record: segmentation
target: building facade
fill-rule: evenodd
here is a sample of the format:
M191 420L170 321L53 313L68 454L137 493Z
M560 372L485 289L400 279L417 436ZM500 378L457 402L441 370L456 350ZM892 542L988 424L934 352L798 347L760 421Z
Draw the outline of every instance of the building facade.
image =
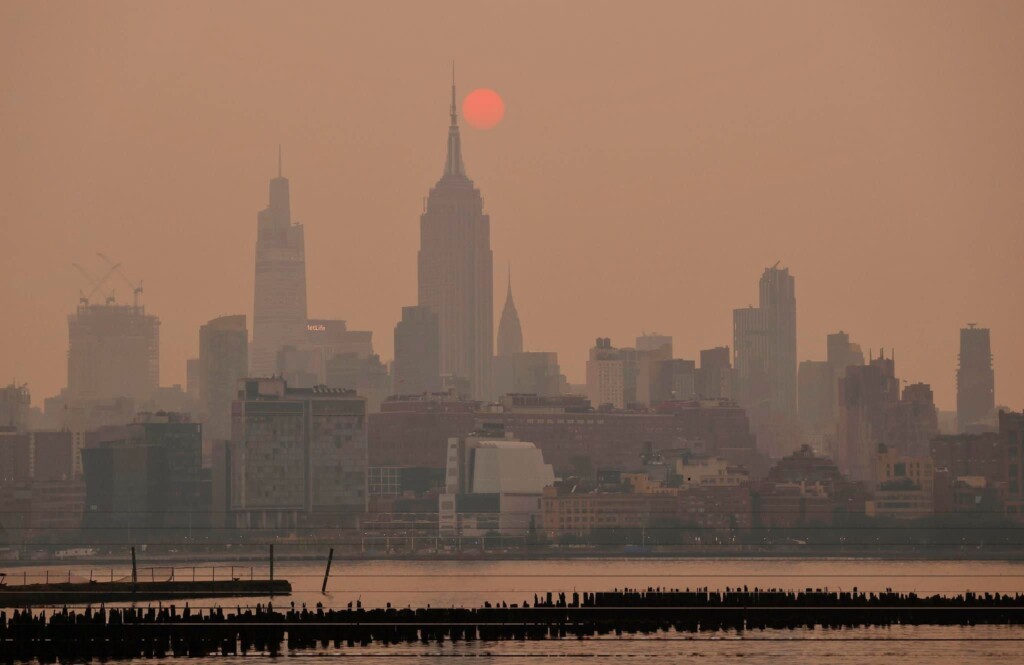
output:
M392 393L398 395L417 395L438 391L441 385L440 370L440 346L438 320L437 314L427 307L412 306L402 308L402 320L396 325L394 333L394 360L392 366Z
M279 350L286 345L300 346L304 341L307 318L307 299L303 225L292 223L290 205L290 187L288 179L282 176L279 156L279 174L269 182L269 206L258 213L252 342L249 366L253 376L272 376L278 372L277 359Z
M959 363L957 371L957 417L959 432L987 430L996 430L995 398L994 393L994 373L991 348L990 330L986 328L978 328L973 324L960 330L960 342Z
M69 334L68 369L68 398L70 405L83 407L120 398L127 398L140 402L150 398L159 386L159 318L146 314L144 306L112 304L83 304L68 318Z
M229 439L231 434L231 406L237 393L237 383L239 379L248 376L248 334L245 315L221 316L200 327L199 340L200 355L199 360L198 396L204 427L204 436L208 441Z
M483 212L483 200L479 191L467 176L462 157L454 85L453 81L446 163L443 175L430 192L420 219L420 249L418 253L418 304L431 309L438 317L441 373L468 380L469 395L476 399L488 399L492 392L492 360L494 345L493 320L493 273L489 216Z
M510 434L499 430L479 432L464 438L450 438L447 445L445 489L439 497L439 534L448 537L479 537L494 533L504 536L527 536L531 529L536 530L541 513L541 498L545 488L554 484L552 465L545 463L541 452L533 443L517 440Z
M231 447L227 450L228 524L241 528L251 527L292 529L309 524L348 526L357 524L366 507L367 488L366 403L353 392L326 388L289 388L283 379L245 379L240 381L238 397L233 406Z
M586 375L587 397L595 406L609 405L613 408L621 409L626 407L626 399L627 365L629 361L620 349L613 347L609 338L597 338L594 347L590 349L589 356L586 366Z

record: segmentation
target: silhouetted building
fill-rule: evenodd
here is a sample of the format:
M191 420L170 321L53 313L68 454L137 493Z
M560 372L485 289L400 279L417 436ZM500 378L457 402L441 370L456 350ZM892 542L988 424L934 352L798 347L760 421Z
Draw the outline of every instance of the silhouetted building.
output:
M1020 413L1000 411L999 416L999 434L1004 447L1004 457L1006 490L1005 507L1005 512L1018 520L1024 520L1024 412Z
M509 356L523 351L523 335L518 315L513 298L511 286L511 276L509 271L506 299L500 321L497 340L497 356Z
M523 352L523 335L511 288L511 277L509 271L507 294L498 329L497 344L497 353L494 359L494 394L499 396L511 392L515 392L513 358L517 354Z
M795 280L789 273L789 269L766 268L760 282L760 307L767 312L769 341L768 366L770 382L770 396L773 410L795 422L797 413L796 307L795 290Z
M473 428L481 403L463 399L457 394L434 393L426 394L394 396L382 403L381 412L368 415L369 465L375 467L394 467L405 466L443 468L445 464L445 450L449 438L467 435Z
M930 443L931 457L937 475L940 471L945 473L944 481L949 487L949 500L943 511L948 512L955 508L952 496L952 487L960 478L983 478L988 486L1005 486L1007 471L1006 449L1001 435L995 432L988 432L974 435L969 434L947 435L937 436ZM937 492L941 483L936 479ZM936 512L942 512L936 507Z
M673 351L673 337L656 333L644 333L636 338L636 345L635 347L638 352L651 351L657 351L667 347L668 358L671 358Z
M836 429L833 417L835 410L837 378L834 373L833 367L828 361L812 361L808 360L799 362L798 378L799 416L804 435L821 434Z
M734 350L740 403L750 410L752 423L758 436L759 445L766 453L779 457L791 451L796 444L797 402L796 319L795 281L788 270L772 266L765 269L759 284L759 307L734 310Z
M378 355L361 356L353 352L335 355L327 361L327 386L332 389L353 390L360 396L366 399L366 413L379 412L381 403L391 394L392 380L387 368L381 361Z
M70 406L86 406L93 403L125 397L140 401L148 399L159 386L159 318L146 314L144 306L109 304L81 304L74 315L69 315L68 394Z
M811 525L830 525L839 514L863 514L867 496L862 484L850 482L831 459L817 455L809 446L803 445L801 449L783 458L769 470L763 482L758 483L754 495L754 513L756 524L762 527L790 528Z
M199 400L203 416L204 434L207 441L230 439L231 432L231 405L236 396L238 379L248 376L248 334L245 315L221 316L200 327L199 340L200 355Z
M849 342L849 337L844 331L827 335L827 361L802 361L799 366L798 379L798 407L802 438L819 450L836 453L835 437L838 418L838 383L845 375L847 367L864 365L864 358L859 346Z
M734 371L732 367L730 350L728 346L700 350L700 366L696 371L696 390L698 395L706 399L734 399Z
M864 358L859 345L850 342L848 334L843 331L827 335L827 358L823 363L819 361L803 361L800 366L800 391L799 410L801 422L805 429L813 433L834 432L838 409L837 382L845 375L847 367L864 365ZM830 370L825 372L825 365ZM806 363L806 377L804 373Z
M76 457L78 453L73 435L70 431L32 431L20 432L8 427L2 427L0 431L0 485L36 481L66 481L76 478Z
M502 397L500 405L484 408L479 403L460 401L444 396L388 400L382 406L382 413L371 416L369 432L371 466L417 466L438 468L444 466L447 438L467 435L484 424L500 426L535 444L560 473L593 476L597 468L635 469L642 465L644 455L657 450L686 449L695 454L714 455L751 469L759 464L745 411L734 403L722 400L662 402L655 412L594 410L586 398L576 395L549 397L513 394Z
M293 373L293 378L288 380L291 387L307 387L327 383L327 365L334 356L351 354L364 360L373 354L372 331L349 330L345 320L311 319L306 322L305 341L297 347L301 360L294 366L286 364L279 366L279 370L286 379ZM295 362L291 356L281 362Z
M400 395L415 395L438 391L441 385L440 372L438 316L428 307L411 306L402 308L402 320L396 325L394 335L394 360L392 366L392 393Z
M930 455L918 456L909 455L892 446L881 443L877 445L873 463L873 482L872 499L865 505L865 514L871 516L910 519L925 517L934 511L934 468Z
M669 378L667 387L662 364L672 360L673 352L672 337L654 334L645 334L636 338L635 363L636 378L635 383L635 402L639 405L650 406L666 399L688 398L694 394L693 385L688 386L690 392L680 393L675 392L675 386Z
M899 401L899 381L895 376L894 361L880 353L879 357L870 359L870 365L848 367L845 375L839 383L839 417L837 435L837 461L841 470L855 480L867 482L871 480L872 460L878 444L884 442L887 412Z
M420 222L420 249L418 255L418 304L429 308L438 315L441 373L469 380L470 394L477 399L489 398L492 392L493 320L493 274L488 215L483 212L483 200L478 189L466 175L462 157L453 81L446 165L441 178L430 192Z
M326 388L289 388L283 379L245 379L240 381L238 399L233 408L231 447L227 451L230 462L228 482L230 496L227 523L240 528L274 528L291 529L312 523L337 526L354 526L366 508L367 492L366 402L352 391Z
M736 399L750 414L752 424L769 419L770 387L768 356L770 343L767 314L764 309L751 307L733 310L733 347L736 388ZM772 452L765 449L766 441L758 445L768 453Z
M960 330L960 343L959 364L957 372L957 410L958 428L962 432L970 430L995 429L995 411L994 376L989 328L976 328L974 323Z
M859 366L864 364L864 355L859 344L849 342L849 335L843 331L827 335L827 362L832 366L836 378L840 378L845 375L846 368L850 366Z
M886 414L885 431L882 439L890 445L898 447L903 454L913 457L926 457L930 454L931 442L939 433L937 411L934 404L932 391L928 383L907 384L903 389L901 399L895 404L890 406Z
M203 526L208 507L201 501L202 427L182 414L149 414L143 413L132 424L101 428L95 440L81 450L86 490L86 508L82 527L93 530L94 537L116 542L181 542L182 531Z
M610 338L597 338L594 346L589 353L589 358L586 364L586 374L587 396L595 406L609 405L620 410L626 406L627 359L624 355L623 351L612 346Z
M518 352L507 358L508 363L511 369L510 383L507 390L501 395L510 393L525 394L533 394L543 396L556 396L561 394L566 378L561 374L557 354L553 352ZM505 358L497 357L496 362Z
M13 383L0 390L0 427L12 427L20 432L28 429L31 400L30 393L26 384L18 385Z
M84 486L76 473L76 439L70 431L19 431L9 426L0 426L0 532L4 532L10 544L53 543L65 543L77 536L84 503Z
M276 364L279 349L285 345L300 346L305 340L305 328L307 321L307 301L303 227L299 224L293 224L291 219L289 181L281 175L280 155L278 176L270 181L268 207L258 213L252 342L249 366L252 374L258 376L271 376L279 370Z
M9 426L0 426L0 485L9 485L31 479L32 473L32 455L29 435Z
M649 404L653 406L666 401L692 399L699 396L699 391L697 387L697 372L694 361L682 359L667 359L655 361L649 365L652 379L651 383ZM641 378L645 372L643 359L641 361ZM646 352L637 352L641 355Z
M196 404L201 404L200 393L200 386L201 366L199 358L189 358L186 362L186 391L190 399Z

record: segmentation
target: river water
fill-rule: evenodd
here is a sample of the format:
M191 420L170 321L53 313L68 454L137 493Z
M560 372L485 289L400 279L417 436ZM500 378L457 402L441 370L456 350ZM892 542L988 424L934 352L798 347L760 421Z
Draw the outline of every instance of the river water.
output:
M914 591L919 594L977 592L1024 593L1024 562L930 561L895 561L852 559L690 559L608 558L524 561L334 561L325 594L321 594L325 562L277 562L274 577L288 579L294 588L291 597L273 599L274 605L345 607L360 601L364 607L397 606L478 606L485 602L533 602L533 594L652 587L697 588L752 587L794 589L811 588ZM556 656L559 663L592 663L596 661L731 663L741 662L864 663L1008 662L1024 660L1024 627L988 626L952 627L901 627L830 630L748 631L744 633L663 634L566 641L435 644L295 652L281 656L290 660L317 661L328 655L344 655L347 662L449 662L452 657L479 662L529 662ZM129 571L74 564L69 568L73 579L119 577ZM39 580L45 568L8 568L8 583ZM168 568L150 570L140 563L140 578L168 579ZM225 608L269 601L269 597L219 601ZM68 576L68 567L49 566L51 579ZM175 578L192 578L192 567L178 565ZM211 563L195 568L196 579L209 578ZM256 577L266 577L269 571L265 563L251 570ZM250 567L235 565L234 576L249 577ZM252 657L218 658L214 662L252 661ZM192 601L192 607L212 605L212 601ZM228 568L217 568L218 577L230 573Z

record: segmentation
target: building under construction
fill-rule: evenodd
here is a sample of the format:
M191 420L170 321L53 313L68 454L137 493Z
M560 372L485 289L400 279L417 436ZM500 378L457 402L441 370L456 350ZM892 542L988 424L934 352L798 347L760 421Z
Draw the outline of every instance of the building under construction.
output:
M128 397L140 400L151 396L159 385L159 319L155 315L146 315L144 306L136 304L124 305L109 302L105 304L90 304L84 301L69 318L68 391L71 404Z

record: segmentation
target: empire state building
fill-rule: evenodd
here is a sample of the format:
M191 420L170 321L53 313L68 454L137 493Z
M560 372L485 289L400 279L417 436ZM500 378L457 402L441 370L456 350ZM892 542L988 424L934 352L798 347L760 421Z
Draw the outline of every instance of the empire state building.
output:
M455 85L453 80L446 162L443 175L430 192L420 222L421 245L418 254L418 303L437 313L439 323L440 361L441 374L468 380L470 396L475 399L488 399L491 395L491 376L493 348L493 278L488 215L483 212L483 202L480 192L466 175L462 157L456 103Z

